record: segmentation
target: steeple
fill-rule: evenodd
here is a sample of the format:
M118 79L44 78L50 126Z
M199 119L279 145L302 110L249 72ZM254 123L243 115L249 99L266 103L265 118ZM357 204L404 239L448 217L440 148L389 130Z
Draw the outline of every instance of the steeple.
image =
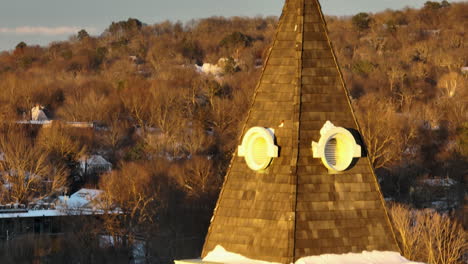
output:
M327 31L326 24L318 0L286 0L273 45L270 50L243 127L238 150L231 161L206 239L202 254L203 258L219 244L228 251L253 259L281 263L291 263L302 257L330 253L337 254L367 250L399 251L375 174L365 153L365 147L359 135L359 129Z

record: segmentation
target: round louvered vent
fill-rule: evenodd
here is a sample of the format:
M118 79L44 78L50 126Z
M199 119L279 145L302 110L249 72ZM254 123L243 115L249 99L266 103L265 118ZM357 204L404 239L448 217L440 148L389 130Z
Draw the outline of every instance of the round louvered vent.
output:
M356 142L352 134L347 129L340 127L335 127L331 122L327 121L321 131L321 137L318 143L312 141L312 149L314 158L321 158L324 165L332 172L336 172L343 171L349 168L354 158L361 157L361 147Z
M274 131L270 129L266 129L261 127L253 127L247 131L242 141L242 145L238 148L238 155L244 157L249 168L256 171L265 169L270 165L272 158L277 157L278 155L278 147L274 145Z

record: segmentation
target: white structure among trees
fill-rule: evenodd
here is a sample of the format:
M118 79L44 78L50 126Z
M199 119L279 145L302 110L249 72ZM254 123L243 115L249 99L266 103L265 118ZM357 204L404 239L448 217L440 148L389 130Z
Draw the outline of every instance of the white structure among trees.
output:
M31 120L34 121L48 121L49 119L43 110L45 108L42 106L37 105L31 109Z

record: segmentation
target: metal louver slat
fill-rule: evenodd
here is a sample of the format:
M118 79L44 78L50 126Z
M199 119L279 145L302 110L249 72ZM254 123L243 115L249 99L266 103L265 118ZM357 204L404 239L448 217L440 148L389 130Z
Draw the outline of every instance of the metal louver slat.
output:
M337 140L334 138L327 142L325 149L325 156L328 163L334 166L337 164Z
M254 139L252 151L253 149L253 158L254 162L260 165L265 163L269 161L271 159L268 155L268 149L267 142L262 137L258 137Z

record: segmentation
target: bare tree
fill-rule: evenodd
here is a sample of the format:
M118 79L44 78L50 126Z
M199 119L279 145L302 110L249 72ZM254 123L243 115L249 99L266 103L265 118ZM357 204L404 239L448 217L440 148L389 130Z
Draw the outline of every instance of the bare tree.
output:
M447 215L442 215L432 210L426 210L418 213L416 220L424 229L422 233L422 240L425 246L428 263L441 264L451 264L460 263L461 258L468 248L468 245L465 238L465 233L460 223L454 221Z
M134 88L125 91L121 93L120 97L121 101L127 112L131 114L131 116L142 130L146 132L146 128L148 121L148 113L149 113L148 109L152 102L150 96L147 96L147 92L142 83L138 84L134 84Z
M9 131L7 134L0 137L0 147L4 154L4 159L0 164L0 169L2 172L3 179L8 187L9 199L15 202L24 203L34 198L38 198L49 195L52 192L57 191L66 185L66 170L61 166L55 166L51 164L48 158L48 153L37 147L33 143L24 133L16 131Z
M451 72L446 74L445 74L439 79L438 83L438 87L442 90L442 94L448 97L452 97L456 95L457 89L463 89L464 81L462 76L456 72Z
M428 209L424 210L415 210L402 205L395 204L391 207L390 212L396 230L400 237L400 242L403 247L403 255L410 260L424 261L430 264L455 264L462 263L462 258L468 248L468 245L465 237L465 233L461 224L454 220L446 214L440 214L433 210Z
M53 155L57 158L65 160L78 160L87 150L77 142L73 140L69 135L68 131L64 125L59 122L54 122L51 127L46 127L41 129L36 140L38 145L45 153L49 153Z
M181 103L179 98L180 94L178 92L167 89L156 87L152 87L150 96L152 101L149 106L149 124L161 130L162 133L166 134L170 134L177 126L178 122L177 120L181 118Z
M237 132L237 125L240 120L242 115L241 110L232 105L231 101L224 99L218 99L213 102L212 117L212 124L214 128L219 134Z
M361 126L361 132L367 147L371 162L375 168L387 167L401 160L405 151L411 146L410 144L416 135L416 127L407 117L396 114L391 105L370 95L360 100L360 103L357 108L358 112L357 116ZM375 118L377 116L380 118Z
M402 253L407 259L412 260L416 260L421 250L421 244L419 241L421 237L422 230L414 227L414 221L413 221L415 212L411 210L407 206L396 204L391 207L390 211L394 227L396 231L399 235L399 241L402 249Z
M110 107L109 102L109 98L105 94L93 89L87 93L78 90L82 89L79 89L68 96L64 106L59 109L57 114L63 118L68 121L78 121L82 122L87 121L102 121L109 110Z
M205 194L217 189L220 184L221 179L217 177L215 168L212 160L205 156L194 156L183 165L183 167L174 168L173 172L173 176L178 184L185 192L191 196L197 197Z
M118 150L124 145L129 136L130 125L128 121L124 118L122 113L118 111L113 112L109 113L109 120L107 123L107 130L101 132L99 135L100 138L105 145L110 148L111 152L115 155Z
M106 208L106 214L104 218L106 230L114 237L116 243L121 243L121 246L131 246L137 235L145 235L146 228L151 227L159 205L158 200L159 193L158 186L154 184L154 179L152 174L146 166L134 163L121 164L121 169L113 171L108 174L103 176L100 183L100 188L105 192L101 198L103 206Z
M389 80L390 86L390 91L393 92L396 82L405 76L405 73L403 69L398 65L393 65L388 69L387 74Z
M183 152L183 146L182 142L187 129L187 121L184 116L184 103L180 96L180 92L172 90L162 89L158 87L153 87L150 95L152 99L148 107L148 125L152 127L153 129L152 133L147 133L145 136L145 141L152 152L158 154L165 152L173 156L177 156Z
M198 123L194 123L184 131L184 136L182 140L183 148L189 155L199 155L205 153L214 143L214 139L202 125Z

